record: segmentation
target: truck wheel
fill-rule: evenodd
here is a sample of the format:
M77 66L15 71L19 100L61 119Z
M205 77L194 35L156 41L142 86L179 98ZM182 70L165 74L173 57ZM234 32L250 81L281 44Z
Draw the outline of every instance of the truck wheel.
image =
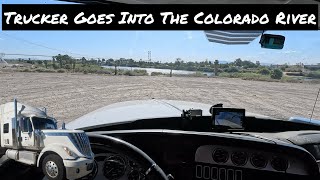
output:
M46 177L50 180L64 180L65 178L65 170L62 159L61 160L60 156L54 154L50 154L45 157L42 163L42 170Z

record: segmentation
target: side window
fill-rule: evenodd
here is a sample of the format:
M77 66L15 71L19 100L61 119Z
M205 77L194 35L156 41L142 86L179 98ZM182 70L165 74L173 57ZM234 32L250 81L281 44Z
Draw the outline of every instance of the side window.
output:
M24 118L26 119L22 122L24 122L23 125L23 131L21 132L32 132L33 130L32 129L32 125L30 119L31 118Z
M9 133L9 123L7 123L3 125L3 129L4 133Z

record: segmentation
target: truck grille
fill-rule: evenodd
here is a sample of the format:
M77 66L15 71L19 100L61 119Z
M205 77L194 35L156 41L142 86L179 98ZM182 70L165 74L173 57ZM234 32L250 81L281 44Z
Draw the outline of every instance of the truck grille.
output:
M78 149L83 155L91 157L91 149L89 140L88 136L84 133L76 133L72 134L73 138L72 138L75 143L74 143Z

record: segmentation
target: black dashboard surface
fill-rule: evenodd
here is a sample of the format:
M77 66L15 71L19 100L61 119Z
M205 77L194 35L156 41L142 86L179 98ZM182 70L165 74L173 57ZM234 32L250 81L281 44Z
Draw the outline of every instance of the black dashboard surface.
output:
M313 156L304 149L294 145L285 142L266 139L229 133L205 133L169 130L153 130L125 130L98 132L91 132L93 133L114 136L133 144L138 147L146 153L153 159L163 168L165 172L172 174L177 179L187 180L196 179L207 179L210 175L210 178L214 176L212 171L219 172L218 175L222 174L222 179L234 178L237 171L242 173L241 178L251 180L258 176L262 179L280 178L283 179L312 179L318 176L318 167ZM290 165L286 170L275 170L271 164L272 158L276 156L286 157ZM232 152L246 152L248 155L246 165L241 166L233 164L231 160ZM219 148L228 152L228 161L219 163L212 161L214 151ZM263 154L266 158L267 163L265 167L257 167L253 166L251 160L255 154ZM201 168L202 175L200 177L196 170Z
M306 150L311 141L318 143L320 138L317 138L320 127L318 126L274 119L264 119L252 117L246 117L243 122L244 129L239 129L235 130L229 129L212 129L212 118L204 116L190 119L179 117L151 119L144 119L126 123L118 124L112 124L85 130L89 133L113 136L126 141L136 146L149 155L165 172L173 175L176 179L187 180L196 179L200 180L205 179L239 179L239 174L241 171L241 179L245 179L249 180L258 177L262 180L267 179L318 179L319 169L315 157L318 155L313 152L319 152L313 147ZM236 165L231 158L235 152L245 152L247 161L245 165ZM212 158L217 149L222 149L228 155L228 159L224 162L218 163ZM266 160L266 165L261 167L257 167L252 163L252 159L262 160ZM277 164L283 166L274 168L275 157L284 157L286 164L278 159ZM305 131L310 131L307 135Z

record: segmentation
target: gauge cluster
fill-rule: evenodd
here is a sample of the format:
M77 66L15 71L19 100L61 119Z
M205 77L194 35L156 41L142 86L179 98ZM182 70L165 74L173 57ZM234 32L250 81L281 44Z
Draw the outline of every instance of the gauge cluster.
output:
M95 154L95 160L97 161L99 169L97 174L96 179L120 180L145 180L145 177L142 170L141 166L127 157L119 154L107 153L103 153L99 154Z
M211 145L206 145L198 148L195 155L195 163L205 163L215 165L227 166L231 166L241 168L253 169L260 170L270 171L282 173L287 173L304 175L308 174L304 167L304 162L294 157L290 157L285 154L280 154L269 152L254 150L243 148L231 147Z

